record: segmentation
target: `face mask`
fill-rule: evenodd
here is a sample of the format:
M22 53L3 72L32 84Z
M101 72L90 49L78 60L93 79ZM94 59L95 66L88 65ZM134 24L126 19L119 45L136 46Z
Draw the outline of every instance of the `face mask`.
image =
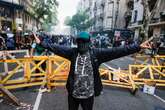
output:
M81 54L82 54L88 51L89 49L89 47L90 43L88 42L84 42L82 43L83 42L77 44L78 46L78 50L80 53Z

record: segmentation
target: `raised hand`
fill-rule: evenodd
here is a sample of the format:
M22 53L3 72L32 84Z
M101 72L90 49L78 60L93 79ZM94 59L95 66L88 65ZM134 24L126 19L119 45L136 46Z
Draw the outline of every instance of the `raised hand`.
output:
M153 38L152 36L150 39L142 43L140 46L142 49L152 49L152 45L151 41Z
M34 32L33 35L35 39L37 44L40 44L41 42L41 41Z
M147 40L147 41L144 42L139 46L143 49L151 49L152 47L149 41Z

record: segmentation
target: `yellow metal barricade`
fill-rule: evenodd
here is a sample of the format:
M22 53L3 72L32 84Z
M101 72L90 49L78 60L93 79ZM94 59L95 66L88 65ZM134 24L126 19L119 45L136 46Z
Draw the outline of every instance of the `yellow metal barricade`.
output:
M135 64L147 65L150 64L159 66L160 64L160 66L165 64L165 55L155 55L157 56L143 55L139 54L135 56ZM141 63L137 62L140 61L141 61Z
M51 87L60 86L64 86L66 83L66 79L67 79L70 68L70 61L67 60L61 57L57 56L55 57L50 57L48 63L49 61L48 65L49 63L48 69L47 86L50 90Z
M129 66L129 70L133 79L134 80L136 85L143 85L147 83L148 82L152 82L156 83L156 86L165 86L165 56L163 55L149 56L151 55L141 55L139 54L135 56L135 65L131 65ZM138 62L140 61L141 63Z
M103 77L104 75L104 78L102 80L103 84L106 85L118 87L127 88L132 89L130 90L135 91L137 87L136 86L132 78L129 73L129 71L119 69L115 69L111 67L108 66L108 65L104 65L107 67L103 69L100 69L100 72Z
M6 60L7 59L18 59L18 55L17 54L21 55L19 57L29 56L29 51L27 50L13 50L11 51L0 51L0 59ZM4 62L2 66L4 67L4 72L2 74L4 75L10 72L11 72L7 63ZM23 69L19 69L21 70L17 70L19 71L23 71ZM19 63L19 61L16 62Z
M13 69L4 76L0 73L1 78L0 83L0 84L4 85L5 88L9 89L13 89L25 87L41 85L47 85L48 88L50 88L56 79L56 75L59 75L60 77L63 75L65 76L65 80L67 78L67 74L69 70L69 61L61 57L57 56L53 56L49 57L45 56L36 56L34 57L29 57L17 59L12 59L0 60L0 63L5 63L13 65ZM19 69L23 69L23 72L19 72ZM43 68L42 64L43 65L44 63L45 67ZM60 81L60 78L59 79Z
M66 83L66 79L67 79L70 67L70 61L58 56L36 56L34 57L28 57L16 59L10 59L0 60L0 63L4 63L11 64L12 68L12 70L8 72L8 73L4 75L0 72L0 84L1 84L7 89L13 89L26 87L35 86L44 86L50 89L53 87L60 86L64 86ZM153 64L150 65L146 63L142 64L130 65L128 71L119 69L115 69L106 65L105 64L105 68L100 68L101 78L102 76L102 81L104 85L113 86L117 87L128 88L134 91L135 91L138 86L141 85L145 84L145 82L150 81L156 82L156 86L165 86L165 67L161 60L159 63L155 60L157 63L153 65ZM155 57L155 59L161 59L165 57L163 56L161 57ZM23 72L18 71L23 68ZM42 66L45 65L45 67Z
M165 66L148 65L130 65L129 68L130 73L132 78L133 79L135 84L138 85L143 85L148 82L155 82L156 86L165 86L165 70L159 68L165 68ZM134 71L135 70L137 71Z
M46 77L46 70L43 70L41 67L42 64L47 61L48 57L44 57L44 56L42 57L33 57L16 59L12 59L0 60L0 62L9 64L13 65L12 70L9 72L4 76L0 73L2 78L0 82L2 84L8 89L13 89L25 87L39 85L45 84L47 82L43 82L44 77ZM35 73L35 70L38 69L40 73ZM23 72L19 72L19 69L23 69ZM37 60L37 64L36 62Z

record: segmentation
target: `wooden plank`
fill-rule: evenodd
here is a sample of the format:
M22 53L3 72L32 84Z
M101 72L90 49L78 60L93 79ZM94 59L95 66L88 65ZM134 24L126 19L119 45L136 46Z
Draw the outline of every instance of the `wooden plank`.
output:
M14 104L18 106L21 106L20 102L11 92L4 88L4 87L1 83L0 85L0 91L12 101L13 103Z

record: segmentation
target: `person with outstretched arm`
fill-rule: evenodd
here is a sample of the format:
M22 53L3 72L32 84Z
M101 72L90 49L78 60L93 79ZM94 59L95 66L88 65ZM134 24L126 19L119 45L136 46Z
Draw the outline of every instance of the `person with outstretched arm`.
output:
M82 108L84 110L91 110L93 109L94 97L100 95L103 88L100 75L99 72L99 66L103 63L115 59L139 52L141 49L146 48L150 48L149 41L144 42L140 45L136 44L129 45L124 47L117 47L105 49L103 48L90 48L90 34L86 32L80 32L77 36L76 40L77 44L77 48L71 48L59 45L52 43L52 41L48 39L45 39L41 40L34 34L37 43L42 45L44 48L48 49L53 52L57 55L61 56L71 61L71 65L68 77L66 86L68 93L68 106L69 110L78 110L79 106L80 104Z

